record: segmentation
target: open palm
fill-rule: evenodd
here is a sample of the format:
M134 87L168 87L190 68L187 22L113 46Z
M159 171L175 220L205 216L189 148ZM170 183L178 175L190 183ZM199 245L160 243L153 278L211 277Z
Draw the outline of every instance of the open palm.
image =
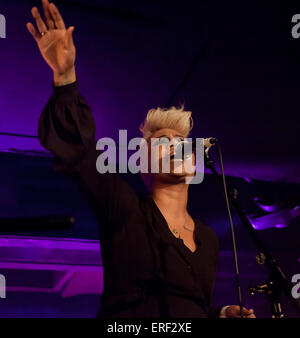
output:
M43 20L37 8L33 7L31 11L33 17L36 23L37 29L31 23L27 23L27 28L37 43L40 51L43 57L47 63L55 73L61 74L65 73L73 67L75 63L76 50L74 45L72 35L74 27L72 26L66 29L64 22L57 8L53 3L49 3L48 0L42 0L42 2L46 24Z

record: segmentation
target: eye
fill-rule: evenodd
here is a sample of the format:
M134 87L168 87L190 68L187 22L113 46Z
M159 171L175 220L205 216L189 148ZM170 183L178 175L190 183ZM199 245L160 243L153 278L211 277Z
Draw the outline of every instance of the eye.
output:
M174 143L180 143L178 142L184 141L184 137L177 136L172 139L176 142Z

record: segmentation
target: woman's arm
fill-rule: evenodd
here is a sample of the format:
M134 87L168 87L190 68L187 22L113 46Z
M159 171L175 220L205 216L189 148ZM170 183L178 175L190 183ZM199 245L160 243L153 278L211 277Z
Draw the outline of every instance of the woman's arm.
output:
M41 114L38 127L38 134L40 142L43 146L54 154L55 158L54 169L57 171L66 171L68 172L80 170L80 162L92 157L96 168L96 152L92 156L92 149L96 151L95 139L95 123L90 108L85 100L78 90L78 85L76 81L66 85L57 87L53 84L53 95L51 96Z
M136 194L130 186L117 174L98 174L96 167L96 159L100 155L100 151L96 150L95 133L95 126L93 117L90 109L83 96L79 93L77 81L67 85L53 88L53 94L48 101L40 117L38 131L39 139L42 145L53 153L55 157L54 170L64 172L75 179L80 185L89 198L93 208L106 223L115 223L118 225L122 225L122 220L126 219L126 214L135 209L138 202Z
M27 28L36 40L42 56L52 69L54 76L53 93L42 112L39 122L38 134L41 144L55 155L54 170L59 171L64 171L76 179L88 195L93 206L96 211L106 223L113 223L117 225L122 225L123 216L135 208L138 201L136 194L117 174L99 174L96 169L96 160L100 153L96 149L94 120L89 106L78 90L75 71L75 49L72 37L73 28L66 29L62 18L55 5L49 4L47 0L43 0L44 13L47 26L42 19L36 7L31 10L38 29L37 31L32 24L28 23Z

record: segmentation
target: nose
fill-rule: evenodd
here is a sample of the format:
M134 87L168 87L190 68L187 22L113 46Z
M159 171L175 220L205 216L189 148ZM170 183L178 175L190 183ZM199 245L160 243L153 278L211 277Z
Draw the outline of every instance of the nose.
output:
M171 144L170 149L170 154L171 156L174 155L175 151L175 148L173 144Z
M175 146L181 141L179 138L174 136L174 138L173 136L170 140L170 145L174 147Z
M170 148L174 149L175 147L176 149L177 144L181 142L181 141L182 140L177 137L173 137L170 142Z

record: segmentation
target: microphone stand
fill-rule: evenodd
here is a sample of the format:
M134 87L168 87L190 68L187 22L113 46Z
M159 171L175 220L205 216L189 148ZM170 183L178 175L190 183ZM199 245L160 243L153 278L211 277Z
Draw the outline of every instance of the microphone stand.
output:
M292 284L287 278L276 259L272 256L258 236L256 231L252 226L248 218L239 204L238 199L238 193L237 189L233 189L229 194L228 198L231 205L250 234L260 252L260 253L257 257L257 262L260 264L266 264L270 270L270 276L268 282L248 289L249 293L253 295L256 292L264 292L271 304L272 314L272 318L283 318L284 316L280 300L281 293L283 292L292 303L300 314L300 304L291 296ZM218 173L214 165L214 161L208 156L208 148L204 152L204 161L205 167L209 169L218 182L223 186L222 176ZM219 143L217 146L219 151L220 159L222 159ZM238 270L236 270L237 280L239 280ZM234 251L235 251L235 242L234 244ZM236 258L236 252L234 253Z

